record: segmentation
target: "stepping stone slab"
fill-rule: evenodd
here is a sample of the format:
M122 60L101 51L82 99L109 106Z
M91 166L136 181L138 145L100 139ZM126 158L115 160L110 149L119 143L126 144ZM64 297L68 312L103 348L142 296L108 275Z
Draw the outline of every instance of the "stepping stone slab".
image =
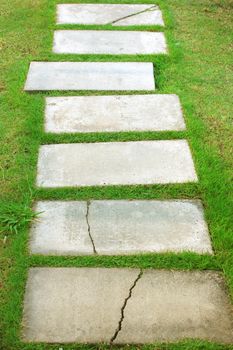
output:
M26 289L23 322L23 340L29 342L66 343L102 343L100 342L119 344L167 342L173 342L189 338L200 339L223 343L231 343L233 339L233 322L232 307L224 285L224 281L220 273L207 271L186 271L146 270L141 272L137 269L73 268L30 268Z
M154 5L149 4L131 4L133 5L125 4L59 4L57 7L57 24L75 24L100 25L111 24L114 26L146 25L164 25L162 14L158 7Z
M25 86L25 91L37 91L60 90L144 90L154 90L155 88L153 68L153 63L129 62L31 62Z
M94 242L97 253L106 255L121 254L149 253L156 252L170 252L193 251L197 253L212 253L211 244L209 237L208 230L203 217L203 209L200 202L196 201L149 201L95 201L91 202L89 210L89 222L91 235Z
M150 200L146 201L109 200L105 201L93 201L89 203L76 201L44 201L36 203L35 211L41 213L39 218L32 224L30 247L32 253L56 255L73 255L92 254L96 253L102 255L118 255L157 252L171 252L192 251L198 253L212 253L211 244L203 213L203 209L200 201L179 200L175 201L158 201Z
M35 342L60 343L78 342L82 343L89 342L100 342L109 341L113 335L121 317L121 310L124 300L127 296L130 288L139 273L137 269L132 270L124 269L118 273L118 269L82 268L34 268L29 270L29 277L26 289L23 328L23 336L25 341ZM115 278L111 278L111 274L114 274Z
M45 128L46 132L59 133L96 132L138 131L154 131L177 130L185 130L185 125L180 104L179 99L176 95L167 95L132 95L102 96L54 97L50 97L46 98L45 120Z
M63 252L63 255L88 255L93 254L93 247L92 242L88 233L88 225L86 216L88 207L87 202L63 201L56 201L46 202L38 202L33 209L41 215L37 218L32 226L32 239L30 243L31 251L34 253L61 255Z
M224 286L224 282L220 274L215 272L199 272L163 271L149 270L144 272L142 277L138 282L131 298L128 302L125 311L125 315L122 328L117 337L115 343L121 344L128 343L136 343L171 342L189 338L208 340L213 342L232 343L233 339L233 320L232 307Z
M37 185L44 188L49 187L90 186L121 185L152 184L182 183L185 182L197 182L197 177L192 158L188 144L185 140L171 140L167 141L150 141L128 142L121 142L74 144L64 144L44 145L40 147L38 164Z
M153 32L125 31L113 31L91 30L60 30L55 32L54 35L53 52L61 54L63 53L72 54L110 54L114 55L129 54L135 55L136 54L167 54L167 47L165 37L163 33Z

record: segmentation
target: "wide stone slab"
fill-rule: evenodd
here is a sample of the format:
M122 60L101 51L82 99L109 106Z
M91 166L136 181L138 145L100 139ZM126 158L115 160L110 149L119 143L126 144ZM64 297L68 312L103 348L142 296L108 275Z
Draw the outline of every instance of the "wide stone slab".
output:
M141 201L114 200L98 201L89 202L71 201L44 201L36 203L34 210L41 213L39 219L35 220L31 228L30 251L34 253L56 255L80 255L84 254L117 255L123 255L143 253L151 253L192 251L198 253L212 253L211 244L203 213L203 209L200 201L179 200L173 201L139 200Z
M92 30L59 30L54 33L53 53L63 54L61 53L74 54L111 54L115 55L128 54L167 54L167 47L164 33L154 32L124 31L114 31Z
M190 338L207 340L215 342L229 343L233 343L233 319L232 308L230 301L226 292L224 282L221 275L215 272L166 271L146 270L137 284L132 297L128 302L125 311L125 315L121 331L116 339L115 343L121 344L128 343L143 343L166 342L172 342Z
M29 270L29 276L26 289L23 326L23 337L25 341L35 342L60 343L78 342L82 343L91 342L102 342L109 341L113 335L121 317L121 310L124 300L127 296L130 288L140 271L136 270L120 270L116 269L62 268L34 268Z
M86 216L87 214L87 202L63 201L45 201L36 203L34 210L40 214L39 218L36 219L31 227L31 234L30 249L32 253L58 255L84 255L82 254L88 255L93 254L93 246L88 233L88 225Z
M98 25L111 24L114 26L147 25L159 25L163 26L164 24L161 12L157 6L149 4L105 4L58 4L57 7L57 24L75 24Z
M232 307L227 293L222 275L216 272L204 271L186 271L146 270L141 272L137 269L74 268L30 268L25 297L23 324L23 340L29 342L66 343L111 343L118 344L172 342L190 338L207 340L220 343L231 343L233 339L233 320Z
M155 90L153 63L129 62L31 62L25 86L25 91L38 91L61 90L106 90L110 91L119 90Z
M46 132L59 133L96 132L138 131L154 131L177 130L185 130L185 123L183 117L179 98L175 95L126 95L104 96L94 96L50 97L46 98L45 121L45 128Z
M212 253L211 244L207 228L203 214L203 209L199 201L154 201L150 200L146 201L116 201L95 201L91 202L89 212L89 222L91 230L91 235L94 242L97 253L105 255L118 255L144 253L153 253L191 251L198 253Z
M39 154L37 180L37 185L45 188L50 187L95 186L118 185L155 184L181 183L188 182L197 182L197 177L188 143L184 140L170 140L168 141L150 141L128 142L93 143L81 144L64 144L44 145L40 147Z

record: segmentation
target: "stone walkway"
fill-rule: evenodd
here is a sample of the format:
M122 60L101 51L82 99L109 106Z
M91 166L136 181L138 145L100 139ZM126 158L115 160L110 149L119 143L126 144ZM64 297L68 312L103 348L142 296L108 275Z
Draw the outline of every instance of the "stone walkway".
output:
M233 342L233 316L230 302L221 273L210 271L183 271L124 269L118 268L77 268L35 267L30 269L25 294L22 337L25 342L136 344L159 342L172 342L190 338L226 343ZM33 209L41 214L31 227L29 250L31 254L70 256L87 255L124 255L148 253L165 253L194 252L198 254L213 254L210 238L201 200L144 200L38 201ZM46 97L45 120L45 132L57 134L68 133L153 131L181 131L186 129L179 97L174 95L145 94L155 90L153 63L133 62L31 62L25 86L25 91L74 91L87 90L113 91L115 95L67 96ZM181 184L199 181L187 140L175 140L81 143L40 145L37 172L37 187L44 188L79 187L117 185ZM106 30L56 30L54 34L53 52L59 54L169 54L165 38L162 32ZM59 4L57 8L57 24L115 25L119 26L146 25L164 25L161 11L155 5L87 4ZM116 95L117 91L122 91L125 95ZM135 91L135 95L129 95L128 91Z

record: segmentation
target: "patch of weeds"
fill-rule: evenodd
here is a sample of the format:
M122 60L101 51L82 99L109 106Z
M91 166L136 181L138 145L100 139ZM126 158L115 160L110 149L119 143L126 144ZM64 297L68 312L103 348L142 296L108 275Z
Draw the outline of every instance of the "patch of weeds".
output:
M9 204L10 203L4 205L2 205L0 209L0 234L2 234L6 236L10 234L17 234L20 230L24 228L33 220L38 217L40 213L34 212L29 206L25 205L13 204L15 203Z

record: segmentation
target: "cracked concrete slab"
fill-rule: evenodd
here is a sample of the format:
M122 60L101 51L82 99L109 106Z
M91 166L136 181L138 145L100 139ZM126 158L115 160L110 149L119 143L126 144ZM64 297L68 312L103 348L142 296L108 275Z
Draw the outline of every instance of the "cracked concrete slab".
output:
M159 32L131 31L82 30L58 30L54 32L53 51L54 53L63 54L104 54L119 55L124 54L135 55L140 54L144 55L155 54L167 54L167 46L164 34Z
M180 200L159 201L155 200L100 200L91 202L67 201L43 201L36 204L35 211L43 213L32 225L30 247L31 253L57 255L80 255L84 254L115 255L127 255L131 254L192 251L200 254L207 253L212 254L212 249L207 226L204 219L203 208L200 201Z
M147 95L124 95L102 96L81 96L59 97L46 97L45 120L45 131L55 133L100 132L137 131L154 131L177 130L185 130L185 124L179 99L177 95L159 94Z
M164 23L161 12L157 6L149 4L58 4L57 7L57 24L75 24L98 25L111 24L114 26L147 25L159 25L164 26Z
M125 316L122 324L122 328L115 340L113 344L129 344L134 343L138 344L160 342L173 342L185 339L199 339L222 343L233 343L233 319L232 306L228 295L226 291L224 281L221 274L211 271L188 271L146 270L134 289L132 298L129 300L125 309Z
M87 209L87 202L75 201L40 201L35 204L34 209L37 212L41 214L39 216L33 223L31 227L30 252L35 254L54 255L88 255L93 254L93 247L92 242L88 234L88 224L86 219Z
M118 269L88 268L30 268L25 295L23 325L23 340L27 342L68 343L74 342L79 343L96 343L105 342L109 343L116 331L121 316L121 312L125 299L129 296L129 291L137 278L140 271L137 269Z
M44 91L57 90L61 91L80 90L98 90L115 91L124 90L128 91L132 90L141 91L146 90L151 91L155 89L153 64L148 62L66 62L31 62L24 90L27 91Z
M67 187L71 186L96 186L119 185L155 184L196 182L197 178L190 150L186 140L167 140L165 141L148 141L126 142L112 142L77 144L64 144L44 145L40 147L39 154L37 177L37 186L45 188Z
M233 343L233 319L232 308L222 275L218 272L208 271L182 271L123 269L114 268L110 269L102 268L30 268L26 288L23 317L23 340L27 342L70 343L87 343L136 344L162 342L172 342L187 339L199 339L223 343Z

